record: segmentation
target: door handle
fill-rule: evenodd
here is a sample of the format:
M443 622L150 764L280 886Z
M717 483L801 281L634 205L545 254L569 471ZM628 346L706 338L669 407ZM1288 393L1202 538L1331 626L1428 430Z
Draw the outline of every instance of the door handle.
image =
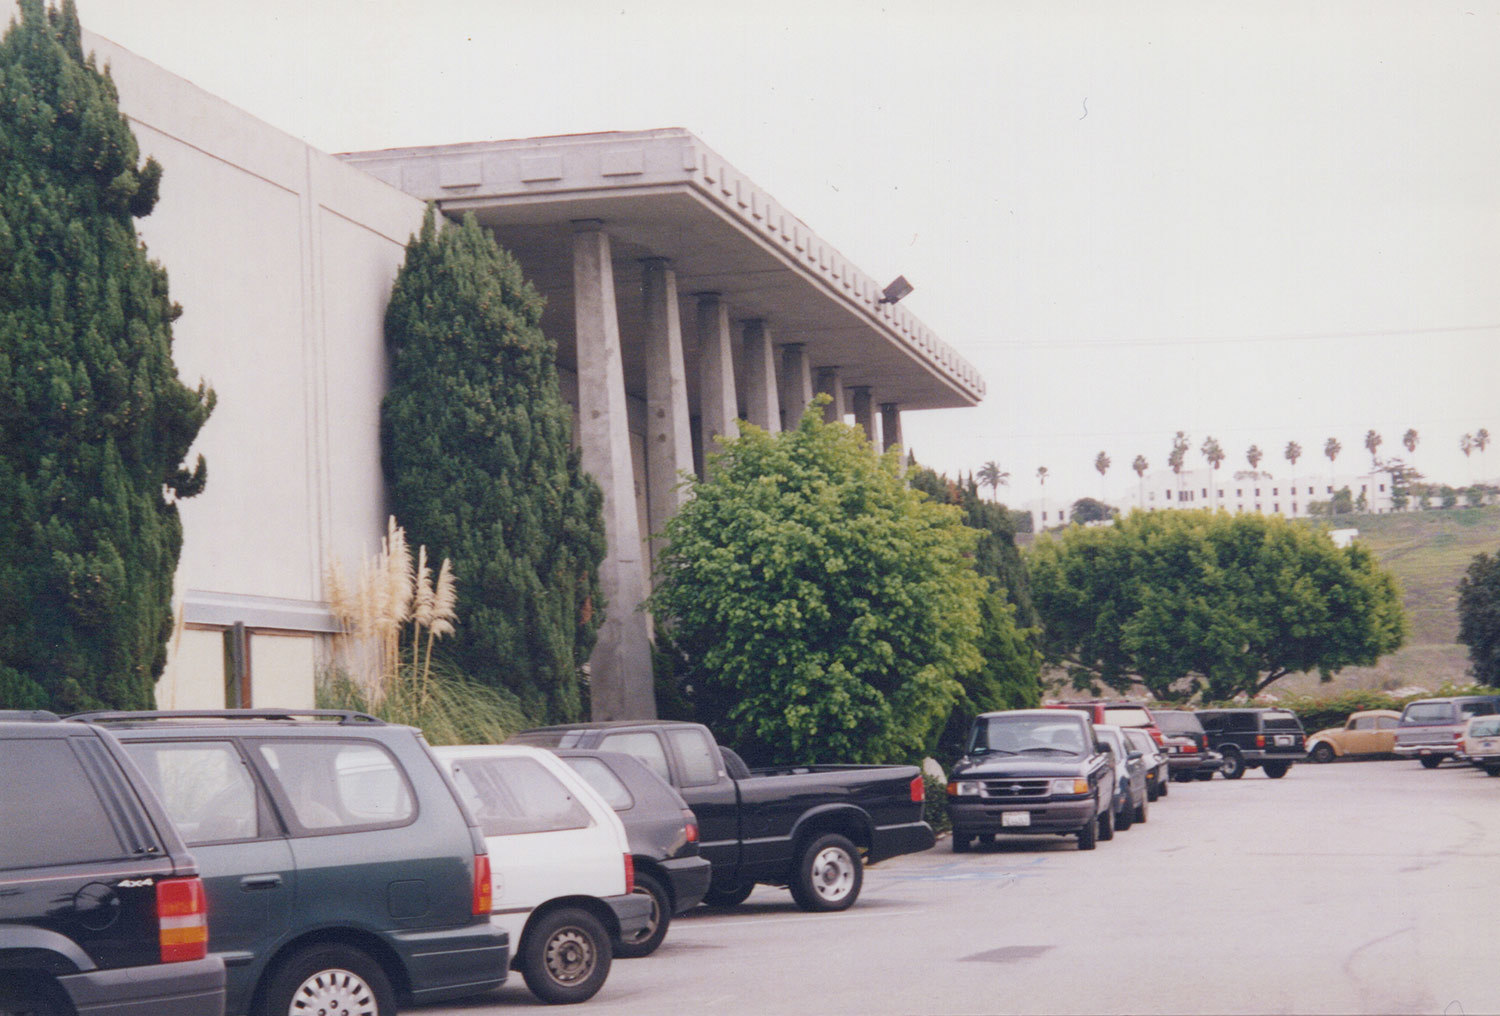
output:
M271 874L251 875L242 878L240 882L242 889L246 891L262 890L278 888L282 885L282 877L278 874Z

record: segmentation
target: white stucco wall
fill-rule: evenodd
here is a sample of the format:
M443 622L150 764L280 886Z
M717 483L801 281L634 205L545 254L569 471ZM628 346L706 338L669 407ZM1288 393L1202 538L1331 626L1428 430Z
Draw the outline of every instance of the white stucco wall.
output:
M312 652L305 636L282 646L274 633L320 615L324 568L337 557L353 568L378 545L385 519L378 439L379 405L386 381L381 318L407 240L420 226L423 203L258 120L102 38L85 32L84 45L109 66L142 151L163 165L162 195L155 212L137 225L150 254L168 269L171 295L184 309L174 328L174 357L185 384L208 380L219 400L195 447L208 461L208 489L180 506L186 535L176 586L190 631L241 620L253 629L252 661L276 662L255 680L256 704L311 705ZM160 687L179 703L222 703L222 666L212 637L187 639L202 651L178 653Z

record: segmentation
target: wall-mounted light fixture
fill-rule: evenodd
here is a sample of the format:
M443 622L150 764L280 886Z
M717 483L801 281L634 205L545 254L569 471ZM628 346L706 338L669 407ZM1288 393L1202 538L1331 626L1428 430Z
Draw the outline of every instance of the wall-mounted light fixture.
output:
M894 304L907 296L914 291L914 286L902 275L898 275L898 277L885 287L879 302Z

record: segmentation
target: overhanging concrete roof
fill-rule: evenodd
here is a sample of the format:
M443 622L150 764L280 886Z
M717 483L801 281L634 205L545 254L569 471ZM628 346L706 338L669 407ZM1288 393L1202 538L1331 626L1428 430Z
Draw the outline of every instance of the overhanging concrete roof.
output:
M472 211L520 261L528 278L549 298L542 326L558 343L563 366L573 366L572 238L574 220L601 219L612 240L627 390L638 393L644 389L643 344L631 339L644 333L637 260L656 256L671 260L683 298L697 292L720 292L735 319L765 318L777 343L804 342L812 366L838 366L845 387L870 386L875 402L899 402L904 410L972 406L983 398L986 384L975 369L900 305L880 303L882 287L687 130L663 130L562 136L344 154L340 158L417 197L435 201L450 216ZM694 379L695 343L688 342L689 379ZM692 315L684 314L684 329L692 335Z

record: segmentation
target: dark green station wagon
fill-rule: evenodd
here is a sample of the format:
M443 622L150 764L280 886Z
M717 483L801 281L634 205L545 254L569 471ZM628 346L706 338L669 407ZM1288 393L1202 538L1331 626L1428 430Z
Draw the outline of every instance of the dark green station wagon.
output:
M484 838L417 730L342 711L221 710L198 712L98 713L77 717L109 728L154 788L199 865L208 898L209 948L224 959L228 978L227 1013L272 1016L333 1012L362 1016L391 1016L399 1003L436 1001L478 994L502 984L508 972L509 937L490 923L491 876Z

